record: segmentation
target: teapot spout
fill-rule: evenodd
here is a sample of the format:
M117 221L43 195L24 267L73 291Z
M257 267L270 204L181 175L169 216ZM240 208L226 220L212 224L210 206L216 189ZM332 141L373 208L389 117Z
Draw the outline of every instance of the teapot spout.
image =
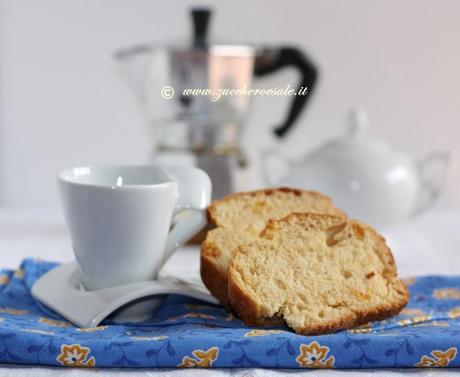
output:
M417 162L417 166L420 185L419 194L419 202L414 211L414 215L427 210L437 200L442 193L446 183L449 171L451 160L451 153L447 151L437 151L429 154Z

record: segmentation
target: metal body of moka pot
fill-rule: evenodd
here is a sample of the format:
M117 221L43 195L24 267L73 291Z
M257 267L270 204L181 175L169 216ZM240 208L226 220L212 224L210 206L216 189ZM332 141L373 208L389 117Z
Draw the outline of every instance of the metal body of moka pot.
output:
M228 93L232 90L250 90L253 78L270 74L286 66L293 66L299 69L301 76L299 87L307 88L310 94L316 80L317 70L299 49L288 47L263 48L247 45L213 45L208 42L207 33L211 11L204 9L195 9L191 11L193 23L193 39L189 44L163 46L145 45L119 50L115 55L124 75L137 94L153 126L155 134L155 148L157 156L165 154L175 156L188 155L193 157L193 163L208 172L213 183L213 198L219 198L234 192L234 169L245 164L245 158L240 146L241 135L246 123L251 101L251 95L218 95L224 91ZM309 96L294 96L289 113L284 123L275 129L275 133L282 137L298 117Z

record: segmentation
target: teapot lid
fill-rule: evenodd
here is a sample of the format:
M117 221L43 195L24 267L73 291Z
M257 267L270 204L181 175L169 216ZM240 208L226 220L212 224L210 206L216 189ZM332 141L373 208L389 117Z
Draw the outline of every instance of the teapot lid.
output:
M368 130L368 116L365 110L357 108L350 111L348 118L347 130L345 134L334 139L328 142L317 150L313 155L307 156L307 160L313 157L316 159L328 158L326 159L340 161L343 165L346 161L361 166L366 166L378 168L385 166L393 166L397 164L411 164L410 158L405 154L395 150L384 142L369 135Z

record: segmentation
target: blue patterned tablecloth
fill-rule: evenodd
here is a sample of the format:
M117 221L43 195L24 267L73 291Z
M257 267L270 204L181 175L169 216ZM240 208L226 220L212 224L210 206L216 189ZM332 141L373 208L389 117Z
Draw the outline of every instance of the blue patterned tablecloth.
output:
M53 263L27 259L17 271L5 270L0 272L0 363L88 367L259 367L282 368L368 368L393 367L460 367L460 359L457 350L460 345L460 277L431 276L407 280L411 293L411 301L399 316L383 322L376 322L354 329L323 336L299 336L285 328L264 329L248 327L221 307L178 296L170 296L149 321L141 324L116 325L108 321L99 327L83 329L74 326L35 301L30 294L31 285L43 274L57 265Z

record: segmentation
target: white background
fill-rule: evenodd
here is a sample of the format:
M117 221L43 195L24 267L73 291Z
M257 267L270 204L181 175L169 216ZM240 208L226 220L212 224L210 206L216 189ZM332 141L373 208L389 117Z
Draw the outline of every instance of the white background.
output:
M58 208L54 176L59 169L73 165L146 162L150 158L152 139L137 103L120 78L111 57L112 51L119 47L150 41L161 42L188 37L191 31L187 11L191 1L116 0L2 0L1 5L0 75L1 103L0 175L1 204L11 206ZM302 46L320 66L322 77L314 98L297 128L278 146L293 157L304 155L310 148L343 131L345 114L350 106L361 105L369 111L373 134L419 158L428 150L449 148L455 152L460 151L460 2L452 0L434 1L407 0L293 1L255 1L234 0L212 2L215 12L211 31L217 40L269 44L290 43ZM262 185L257 168L259 150L275 143L269 131L284 115L287 98L256 98L244 142L252 155L251 179L241 185L254 187ZM442 201L448 205L459 203L457 170L454 166L448 191ZM293 71L287 70L259 85L266 87L294 83L297 78Z

